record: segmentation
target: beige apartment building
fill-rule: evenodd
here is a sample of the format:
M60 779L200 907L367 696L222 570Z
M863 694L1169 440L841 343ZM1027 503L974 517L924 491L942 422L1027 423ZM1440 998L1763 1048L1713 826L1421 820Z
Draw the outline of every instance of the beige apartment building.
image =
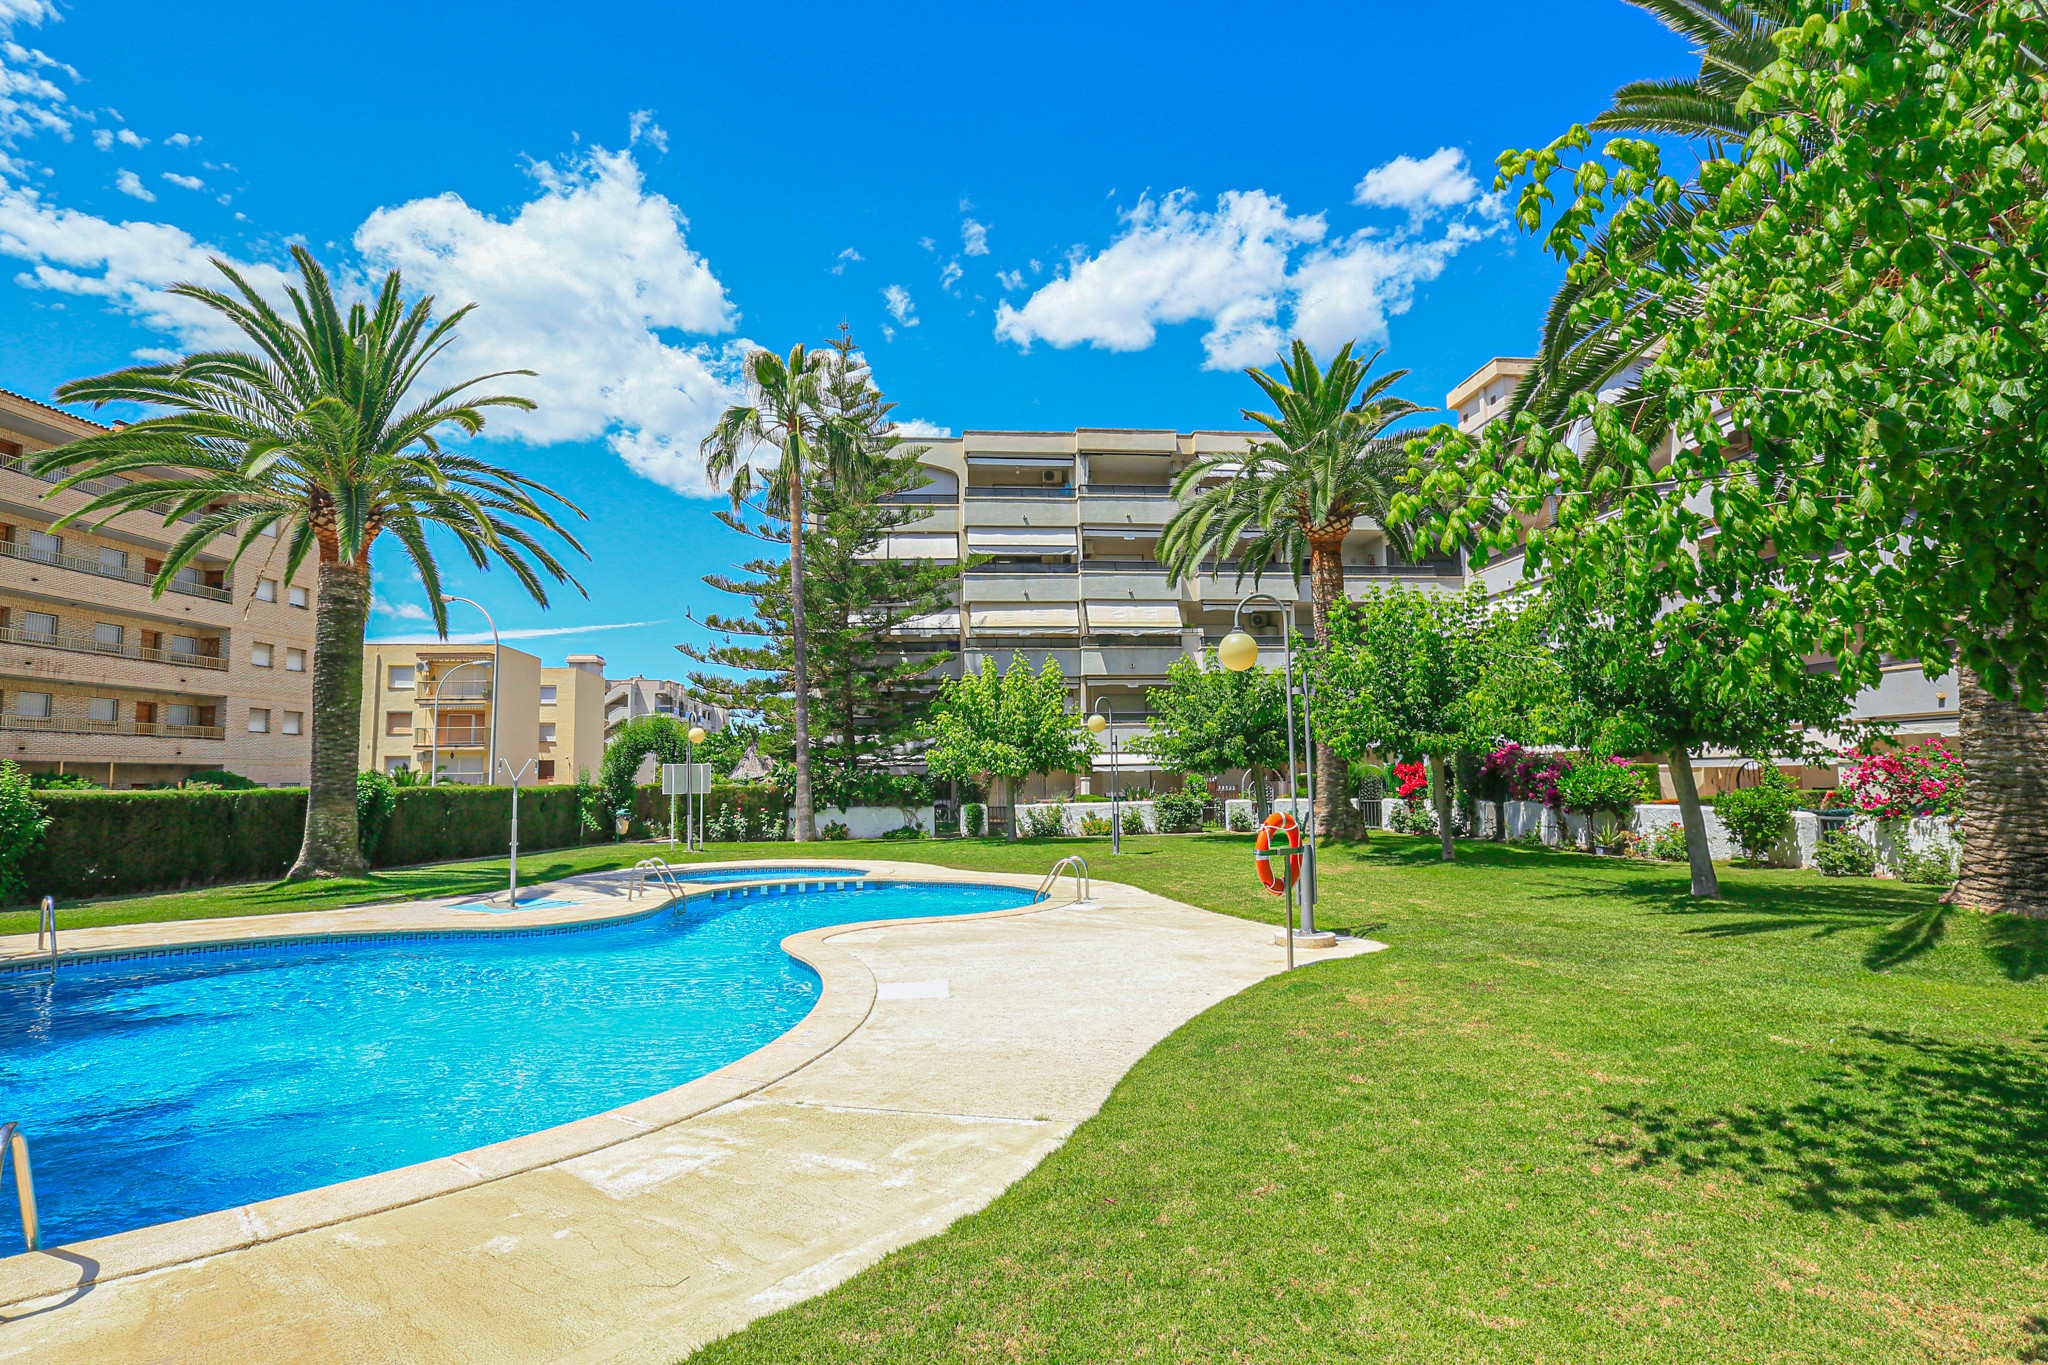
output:
M523 771L522 784L572 784L581 771L597 772L604 746L604 659L596 655L570 655L563 666L546 668L538 657L509 647L424 641L371 643L365 645L360 767L380 772L440 770L440 781L510 784L511 774Z
M1080 429L1064 432L968 431L955 438L917 438L930 479L921 489L894 500L924 510L922 519L891 534L878 554L959 562L966 555L989 557L962 577L958 605L896 632L906 653L952 651L944 674L979 668L985 658L1004 668L1020 654L1035 668L1051 656L1073 683L1076 704L1105 715L1120 746L1147 734L1147 689L1163 685L1171 663L1209 649L1231 630L1236 606L1254 591L1279 599L1248 606L1243 623L1266 647L1261 661L1278 666L1288 621L1307 633L1310 605L1306 580L1298 590L1284 571L1239 585L1236 563L1218 564L1216 574L1173 585L1157 554L1160 534L1175 507L1171 484L1195 459L1244 451L1255 434L1245 432L1112 429ZM1453 560L1404 563L1378 525L1362 520L1343 545L1348 589L1400 581L1431 588L1462 588L1461 567ZM1164 780L1155 761L1126 753L1116 762L1128 783ZM1065 790L1072 780L1058 775L1028 783L1027 797ZM1104 791L1112 757L1099 758L1093 788Z
M175 782L196 771L222 769L270 786L302 785L308 780L314 565L285 580L283 550L275 537L266 539L231 569L232 539L220 540L159 597L149 587L180 530L147 513L124 513L99 525L51 526L64 512L81 508L103 484L46 497L53 484L26 473L25 456L108 429L22 396L0 390L0 754L32 772L78 773L99 785L125 788Z

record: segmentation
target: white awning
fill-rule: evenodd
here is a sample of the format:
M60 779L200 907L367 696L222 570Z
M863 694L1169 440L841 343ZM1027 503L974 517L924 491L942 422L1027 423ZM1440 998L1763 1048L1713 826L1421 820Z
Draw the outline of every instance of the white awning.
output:
M957 609L947 609L938 612L906 618L894 627L892 633L899 634L921 634L958 636L961 615Z
M969 552L977 554L1078 554L1078 536L1073 528L1047 528L1013 527L1009 528L970 528L968 535Z
M1183 628L1179 607L1173 603L1149 603L1089 600L1086 604L1089 630L1096 633L1143 634L1178 634Z
M999 636L1022 634L1077 634L1079 629L1079 609L1070 605L1029 605L990 604L971 606L970 621L972 632Z
M1093 767L1094 771L1125 770L1163 770L1162 760L1148 754L1136 754L1125 751L1114 755L1105 752L1093 756Z
M904 560L925 559L950 562L958 559L958 537L951 533L923 532L896 532L888 535L865 558Z
M1021 454L978 453L966 455L966 462L971 465L1046 468L1067 468L1072 466L1074 458L1070 455Z

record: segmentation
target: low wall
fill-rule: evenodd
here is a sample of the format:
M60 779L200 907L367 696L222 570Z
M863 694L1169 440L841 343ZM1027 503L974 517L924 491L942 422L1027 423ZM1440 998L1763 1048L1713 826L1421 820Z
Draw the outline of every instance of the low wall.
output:
M835 822L846 824L852 839L870 839L914 823L929 837L935 830L935 808L931 804L920 807L866 806L847 809L825 808L814 811L814 827L822 831L827 824Z

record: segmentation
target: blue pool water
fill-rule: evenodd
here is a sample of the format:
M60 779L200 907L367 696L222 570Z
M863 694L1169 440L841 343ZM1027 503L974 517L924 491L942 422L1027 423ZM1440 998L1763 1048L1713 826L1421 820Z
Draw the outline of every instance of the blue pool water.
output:
M990 911L1025 904L1031 893L1006 887L889 883L863 889L699 899L631 923L549 935L298 946L62 968L56 976L0 973L0 1104L29 1136L47 1246L257 1201L446 1155L589 1115L674 1087L743 1056L793 1026L816 1001L818 977L778 948L786 934L836 923ZM0 1230L0 1255L20 1250L19 1230Z

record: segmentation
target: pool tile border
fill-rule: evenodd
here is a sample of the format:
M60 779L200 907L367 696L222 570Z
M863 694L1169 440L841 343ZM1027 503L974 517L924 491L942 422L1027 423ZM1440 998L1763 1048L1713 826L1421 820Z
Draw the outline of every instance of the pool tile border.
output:
M813 1009L777 1038L732 1063L672 1089L600 1113L472 1150L277 1198L0 1260L0 1308L83 1291L96 1283L154 1272L481 1186L608 1148L686 1121L779 1082L835 1050L867 1020L876 1000L877 982L860 958L829 941L842 935L892 927L1017 917L1089 902L1049 899L1016 908L967 914L859 921L799 932L782 939L782 949L817 972L822 988ZM568 924L518 928L314 933L284 936L293 942L326 943L437 937L498 937L599 928L654 916L688 900L782 894L801 880L728 883L670 898L649 909ZM893 862L858 879L811 879L856 882L853 891L907 881L1032 888L1037 877ZM260 947L270 940L222 940L222 948ZM115 961L154 956L136 948ZM178 948L221 950L211 941Z

